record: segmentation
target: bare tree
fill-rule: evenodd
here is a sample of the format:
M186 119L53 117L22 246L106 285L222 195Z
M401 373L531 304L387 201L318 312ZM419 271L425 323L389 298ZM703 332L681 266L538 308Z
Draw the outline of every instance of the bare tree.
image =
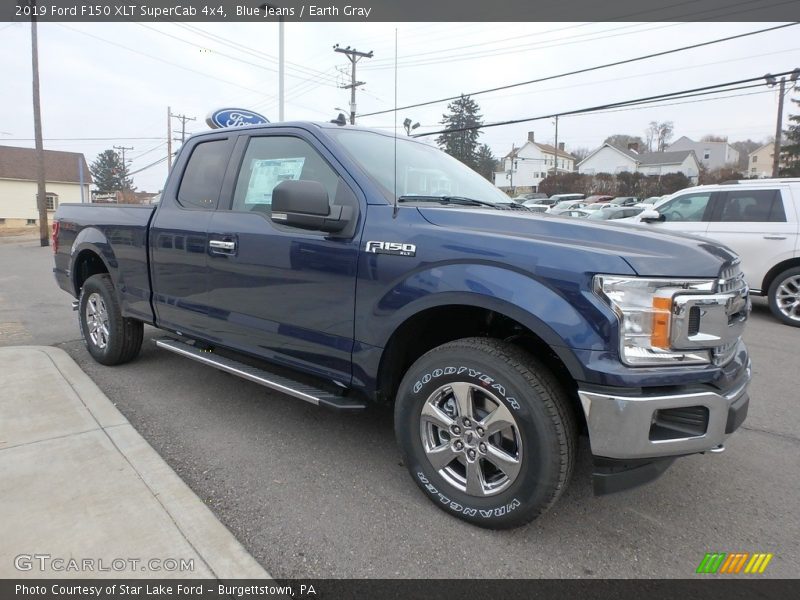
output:
M656 121L651 121L649 124L647 129L645 130L646 144L648 152L652 152L654 143L658 137L659 125Z
M728 142L728 136L721 136L713 134L707 134L701 138L701 142Z
M674 130L674 125L672 121L665 121L658 125L657 147L659 152L663 152L673 136Z

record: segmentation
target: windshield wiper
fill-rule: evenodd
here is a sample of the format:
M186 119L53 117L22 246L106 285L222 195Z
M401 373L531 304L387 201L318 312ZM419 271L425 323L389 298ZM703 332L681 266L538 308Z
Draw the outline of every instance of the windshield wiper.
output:
M423 195L403 195L398 198L398 202L433 202L446 205L475 206L498 208L503 208L502 205L460 196L445 196Z

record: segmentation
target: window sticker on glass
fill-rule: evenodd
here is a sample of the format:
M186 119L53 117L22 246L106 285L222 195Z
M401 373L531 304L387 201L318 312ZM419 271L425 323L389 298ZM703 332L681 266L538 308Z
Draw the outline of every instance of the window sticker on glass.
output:
M299 180L305 161L305 157L297 157L295 158L271 159L260 160L254 159L251 164L251 174L245 199L245 205L260 204L271 204L273 189L281 182L285 180Z

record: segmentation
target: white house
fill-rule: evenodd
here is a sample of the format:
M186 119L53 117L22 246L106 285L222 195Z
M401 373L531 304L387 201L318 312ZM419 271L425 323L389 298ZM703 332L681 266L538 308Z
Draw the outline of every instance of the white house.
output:
M602 173L616 174L621 172L640 173L647 175L662 175L672 173L681 173L688 177L693 183L697 183L700 167L699 162L693 150L669 152L639 153L634 146L628 149L622 149L607 143L590 153L583 161L578 164L578 173L592 175Z
M683 136L664 149L667 152L693 150L697 156L698 160L709 170L713 170L725 167L737 166L739 158L739 152L732 147L728 142L696 142L685 136Z
M37 164L35 150L31 148L0 146L0 227L34 226L38 224L37 193ZM46 198L48 212L52 215L60 202L90 202L90 191L91 177L84 155L80 153L45 150L44 155L45 162Z
M501 160L498 171L494 172L494 182L496 186L507 191L525 188L536 192L540 183L555 168L561 173L574 171L575 157L565 151L563 143L559 143L558 149L551 145L536 142L534 138L534 132L528 132L528 140L519 148L514 148Z

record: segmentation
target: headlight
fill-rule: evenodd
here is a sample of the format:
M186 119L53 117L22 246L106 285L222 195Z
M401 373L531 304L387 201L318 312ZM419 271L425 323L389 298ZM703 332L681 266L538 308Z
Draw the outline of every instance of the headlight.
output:
M676 351L670 347L670 330L674 296L681 292L711 292L714 288L715 280L690 280L656 279L603 275L595 275L594 280L594 290L617 314L620 325L620 355L624 363L633 366L688 364L704 364L710 362L710 350Z

